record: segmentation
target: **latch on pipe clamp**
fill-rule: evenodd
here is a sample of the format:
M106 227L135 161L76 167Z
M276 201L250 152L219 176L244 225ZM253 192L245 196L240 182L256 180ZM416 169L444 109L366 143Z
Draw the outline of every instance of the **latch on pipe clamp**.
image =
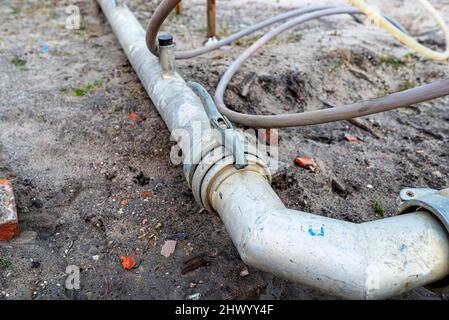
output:
M235 129L234 129L232 124L227 117L221 114L218 110L211 96L203 86L195 82L188 82L194 92L199 96L210 120L212 127L220 133L222 144L232 153L234 161L234 165L236 169L242 169L248 166L247 156L245 152L245 142L241 140Z

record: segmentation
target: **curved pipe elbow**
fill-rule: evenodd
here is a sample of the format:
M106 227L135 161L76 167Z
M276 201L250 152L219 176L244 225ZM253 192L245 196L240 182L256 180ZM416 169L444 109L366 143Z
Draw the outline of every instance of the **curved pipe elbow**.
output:
M446 276L449 272L449 249L447 232L431 214L422 212L386 219L380 223L353 224L286 209L271 211L265 218L257 218L236 244L243 261L247 264L290 280L319 289L329 294L349 299L384 299L436 281Z
M387 298L436 281L449 275L449 238L446 230L434 216L425 212L412 213L360 224L342 221L285 208L264 178L252 173L234 174L221 184L213 200L215 208L222 218L243 261L247 264L290 280L318 289L331 295L349 299L378 299Z

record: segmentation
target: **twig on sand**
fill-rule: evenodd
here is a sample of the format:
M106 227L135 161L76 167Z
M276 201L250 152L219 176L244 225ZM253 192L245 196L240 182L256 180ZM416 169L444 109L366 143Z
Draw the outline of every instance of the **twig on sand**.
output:
M345 121L347 121L353 125L369 133L376 138L380 140L381 136L375 132L372 128L358 120L353 118L354 119L349 119ZM332 108L338 107L337 106L333 104L326 101L320 100L324 105Z

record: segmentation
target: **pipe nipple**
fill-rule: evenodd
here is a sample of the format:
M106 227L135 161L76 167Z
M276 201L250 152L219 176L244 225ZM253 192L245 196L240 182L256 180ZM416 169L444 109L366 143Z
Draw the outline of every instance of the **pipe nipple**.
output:
M162 79L170 79L174 77L176 72L175 57L175 45L173 36L170 34L163 34L158 36L160 63L162 70Z

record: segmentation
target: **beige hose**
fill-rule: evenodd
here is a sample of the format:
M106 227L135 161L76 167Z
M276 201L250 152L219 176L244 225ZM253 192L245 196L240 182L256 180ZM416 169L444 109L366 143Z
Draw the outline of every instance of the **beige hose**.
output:
M430 14L433 19L443 31L446 44L446 52L439 52L430 49L422 45L408 35L401 31L383 16L370 6L363 0L350 0L351 3L367 16L368 20L374 24L384 29L409 48L430 59L437 60L445 60L449 59L449 29L442 17L434 7L426 0L418 0L422 5Z

